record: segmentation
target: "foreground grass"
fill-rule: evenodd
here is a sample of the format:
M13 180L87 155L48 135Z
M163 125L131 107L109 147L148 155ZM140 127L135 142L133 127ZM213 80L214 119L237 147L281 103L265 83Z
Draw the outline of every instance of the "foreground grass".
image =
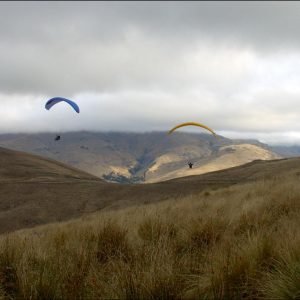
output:
M142 207L129 208L122 211L99 213L78 221L44 226L34 230L25 230L2 237L0 241L0 299L251 299L300 299L300 186L295 176L290 178L280 178L213 191L207 191L195 196Z

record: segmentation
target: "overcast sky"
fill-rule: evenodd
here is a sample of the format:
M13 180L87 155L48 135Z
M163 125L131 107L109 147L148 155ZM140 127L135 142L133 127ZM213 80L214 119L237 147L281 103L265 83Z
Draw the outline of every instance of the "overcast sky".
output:
M223 2L122 2L25 2L0 2L0 132L25 132L81 130L113 131L166 131L178 123L189 121L202 122L214 129L217 133L229 138L255 138L268 143L300 143L300 3L283 1ZM79 115L64 103L60 103L47 112L44 107L46 100L55 96L60 96L72 99L82 108Z

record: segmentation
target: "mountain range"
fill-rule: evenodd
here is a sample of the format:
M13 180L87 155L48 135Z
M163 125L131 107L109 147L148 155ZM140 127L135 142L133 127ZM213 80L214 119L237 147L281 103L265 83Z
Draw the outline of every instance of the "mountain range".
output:
M55 134L51 133L23 134L0 134L0 146L14 150L23 151L59 161L103 179L107 181L123 183L146 183L157 182L185 176L202 174L208 172L220 170L244 164L258 159L267 160L290 156L286 149L272 147L254 140L233 140L220 136L216 139L213 135L178 132L169 135L164 132L133 133L113 132L91 132L83 131L62 133L60 141L54 141ZM187 166L188 161L194 164L192 170Z

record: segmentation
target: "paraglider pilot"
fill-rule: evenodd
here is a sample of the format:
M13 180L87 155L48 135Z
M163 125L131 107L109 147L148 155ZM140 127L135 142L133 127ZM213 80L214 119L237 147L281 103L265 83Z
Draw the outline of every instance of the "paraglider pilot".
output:
M57 135L55 139L55 141L61 140L59 139L61 138L60 135Z
M193 165L193 163L189 162L188 164L190 169L192 169Z

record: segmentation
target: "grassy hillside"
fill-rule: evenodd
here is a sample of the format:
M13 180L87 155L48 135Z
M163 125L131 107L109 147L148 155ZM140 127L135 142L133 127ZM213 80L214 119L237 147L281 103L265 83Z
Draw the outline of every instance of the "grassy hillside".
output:
M72 217L81 216L87 196L86 193L89 188L104 182L96 177L82 171L53 160L40 157L22 152L0 148L0 232L2 233L20 228L29 227L50 222L68 219Z
M0 182L38 182L60 182L74 179L83 180L87 180L102 181L92 175L75 168L68 166L57 161L18 151L14 151L0 147Z
M300 291L299 279L300 275L300 172L299 159L264 163L260 162L248 164L244 169L244 178L252 180L219 189L208 189L154 204L133 206L122 209L95 213L78 220L65 223L49 225L30 230L24 230L0 237L0 292L2 298L23 299L299 299ZM220 172L212 173L215 179L221 172L224 180L242 173L242 167ZM165 182L165 185L175 184L182 187L192 179L196 181L197 176ZM260 173L263 165L265 173Z
M111 183L107 183L91 175L58 162L22 152L2 149L0 151L0 186L1 190L0 197L0 233L47 223L67 220L101 210L111 210L139 204L153 203L195 194L209 188L217 189L226 186L267 176L272 176L276 172L282 172L290 167L294 168L300 164L298 158L279 162L273 161L251 164L238 168L184 178L176 180L153 184L146 184L122 185Z

